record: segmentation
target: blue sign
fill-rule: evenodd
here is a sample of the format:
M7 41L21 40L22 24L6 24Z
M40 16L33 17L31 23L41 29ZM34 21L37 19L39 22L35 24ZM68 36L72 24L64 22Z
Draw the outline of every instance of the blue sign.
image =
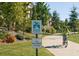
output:
M35 34L40 34L42 30L41 28L42 26L41 20L33 20L32 23L32 33Z

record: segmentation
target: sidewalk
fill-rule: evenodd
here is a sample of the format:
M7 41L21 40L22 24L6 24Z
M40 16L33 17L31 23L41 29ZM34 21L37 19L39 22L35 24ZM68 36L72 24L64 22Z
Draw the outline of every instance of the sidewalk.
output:
M53 47L49 48L45 48L47 49L56 56L79 56L79 44L69 41L68 42L68 47L66 48L51 48ZM42 39L42 43L44 47L48 46L57 45L62 45L62 36L47 36L49 37L45 37Z

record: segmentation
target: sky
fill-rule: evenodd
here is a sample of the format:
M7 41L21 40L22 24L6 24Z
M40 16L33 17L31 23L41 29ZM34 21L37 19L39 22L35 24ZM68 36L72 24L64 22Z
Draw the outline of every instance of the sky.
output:
M61 20L66 20L64 19L69 18L70 12L72 9L73 5L78 8L77 9L76 11L79 13L79 2L74 2L76 3L70 2L47 2L47 5L48 3L50 10L51 15L55 9L59 15L59 16ZM79 19L79 14L78 17Z

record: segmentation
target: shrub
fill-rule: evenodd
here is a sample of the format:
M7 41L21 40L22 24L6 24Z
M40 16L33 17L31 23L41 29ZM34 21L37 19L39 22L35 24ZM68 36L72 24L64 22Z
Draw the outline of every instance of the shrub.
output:
M2 43L2 39L0 39L0 43Z
M16 41L16 39L15 35L7 34L6 38L2 41L4 42L9 43L12 43Z
M23 40L24 38L24 36L20 34L17 34L16 37L18 40Z
M56 33L56 31L54 27L51 27L49 30L49 32L53 34L54 33Z
M46 33L50 33L49 29L46 29Z
M31 31L31 27L27 27L26 30L26 32L30 33Z
M4 39L7 34L8 33L4 33L0 32L0 38L1 40Z
M43 33L47 34L47 33L51 34L56 33L56 29L54 27L50 26L44 26L43 29L44 32Z

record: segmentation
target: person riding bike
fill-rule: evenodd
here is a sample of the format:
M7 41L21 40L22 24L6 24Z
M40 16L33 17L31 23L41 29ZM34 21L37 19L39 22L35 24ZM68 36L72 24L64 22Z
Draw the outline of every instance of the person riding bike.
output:
M67 35L65 34L63 34L63 46L66 48L68 46L68 42Z

